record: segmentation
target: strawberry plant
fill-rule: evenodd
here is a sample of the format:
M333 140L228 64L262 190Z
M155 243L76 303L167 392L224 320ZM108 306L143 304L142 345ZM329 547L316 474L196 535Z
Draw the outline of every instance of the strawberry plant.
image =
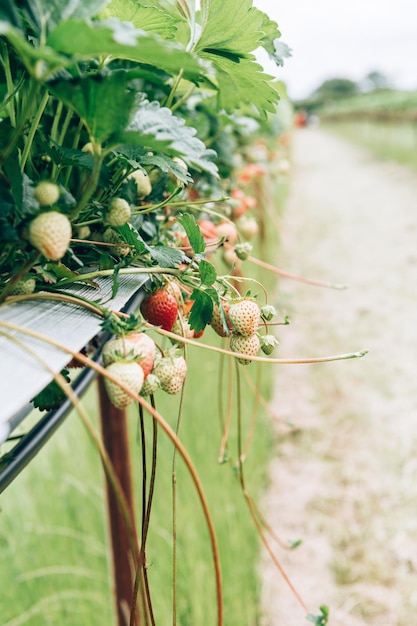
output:
M211 542L215 574L218 624L223 624L221 580L217 544L206 499L191 460L179 437L180 410L175 431L157 411L154 397L161 392L182 397L187 373L187 343L218 352L244 366L252 362L312 362L362 356L358 353L314 359L285 360L269 358L277 342L268 329L274 314L265 288L242 271L242 263L254 263L277 273L286 273L252 256L249 240L263 234L262 180L283 174L287 146L284 140L277 155L272 148L286 133L277 111L278 85L257 62L254 51L262 47L279 66L288 52L276 24L248 0L201 0L199 11L192 0L97 0L93 2L54 0L47 3L10 0L0 11L1 150L0 159L0 305L46 300L76 303L102 319L102 327L116 336L103 349L103 367L86 355L26 329L20 330L59 349L102 376L110 400L118 410L138 403L141 420L145 410L174 443L174 453L183 456L203 508ZM126 524L131 544L134 581L130 612L130 625L137 623L136 601L140 596L145 623L155 623L148 585L145 550L152 498L144 499L141 533L137 533L109 458L64 375L55 373L54 384L75 403L97 448ZM107 277L116 296L122 274L147 277L146 293L140 309L128 319L95 298L96 278ZM262 524L244 485L240 409L238 411L238 459L231 462L258 530L264 540ZM209 325L227 342L221 346L198 339ZM92 291L88 302L71 289L82 283ZM222 452L227 448L229 414L222 437ZM11 323L0 322L4 334L17 330ZM174 573L174 624L176 617L176 590ZM153 446L153 471L157 457Z

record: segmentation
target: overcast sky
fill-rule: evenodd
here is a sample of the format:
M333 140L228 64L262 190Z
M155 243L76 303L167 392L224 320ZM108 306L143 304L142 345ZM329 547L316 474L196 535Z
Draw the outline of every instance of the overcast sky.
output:
M282 34L282 40L292 48L292 57L286 61L284 68L275 70L262 55L261 60L266 70L273 73L286 82L290 97L297 99L307 96L327 78L344 77L359 81L369 72L376 70L386 75L392 84L398 88L417 89L417 0L254 0L254 5L277 22Z

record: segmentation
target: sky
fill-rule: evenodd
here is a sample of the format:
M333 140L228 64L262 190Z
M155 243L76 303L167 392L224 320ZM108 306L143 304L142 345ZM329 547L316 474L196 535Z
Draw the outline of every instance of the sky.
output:
M330 78L339 77L360 81L371 71L379 71L387 77L392 86L402 89L417 89L417 0L254 0L253 4L277 22L282 35L281 39L292 49L292 57L286 60L284 67L276 69L264 53L259 58L265 69L286 82L290 97L294 99L305 98L324 81Z

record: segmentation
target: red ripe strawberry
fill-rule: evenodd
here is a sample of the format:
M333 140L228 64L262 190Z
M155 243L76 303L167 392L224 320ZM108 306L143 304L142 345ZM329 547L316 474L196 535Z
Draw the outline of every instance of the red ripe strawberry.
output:
M160 359L157 363L154 369L154 373L159 379L161 388L167 393L173 395L177 394L182 388L186 375L187 369L187 365L185 360L182 356L178 357L169 356Z
M132 391L136 393L140 392L142 387L144 378L143 371L134 361L118 361L111 364L105 369L110 373L119 381L124 384ZM119 409L124 409L134 400L124 390L120 388L118 384L104 377L104 382L107 393L113 405Z
M236 227L233 223L226 221L221 221L216 227L216 231L218 238L223 238L231 245L235 243L238 237L238 233Z
M218 239L216 227L214 223L210 220L206 219L202 219L197 222L200 228L201 233L206 243L212 240L216 240Z
M156 326L160 326L163 330L171 331L172 329L178 314L178 305L174 296L165 289L159 289L145 298L142 302L140 308L143 317L150 323Z
M107 341L103 348L102 356L104 365L107 366L112 363L122 359L129 359L136 362L142 368L145 379L152 370L155 357L155 343L146 333L130 332L126 336L113 339Z
M257 334L253 334L249 336L245 336L238 334L232 336L230 340L230 349L234 352L242 353L248 355L252 356L256 356L259 351L260 347L260 340ZM251 364L252 359L242 357L237 359L238 362L243 365Z
M261 314L259 306L254 300L245 298L237 301L230 306L229 313L229 318L234 331L238 334L245 336L253 335L257 330L259 325Z

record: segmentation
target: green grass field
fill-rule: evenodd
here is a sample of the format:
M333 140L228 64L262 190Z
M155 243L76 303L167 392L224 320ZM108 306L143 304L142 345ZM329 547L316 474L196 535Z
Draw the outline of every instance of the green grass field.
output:
M417 170L417 124L412 122L370 121L366 120L348 121L331 122L325 123L325 127L328 128L344 137L369 149L377 156L386 160L392 160L411 167Z
M73 412L41 452L3 494L0 501L0 610L2 626L66 626L110 626L115 623L112 596L111 565L108 544L103 475L98 457L77 415ZM254 626L259 623L259 587L258 570L259 540L242 494L233 463L219 464L217 459L221 438L218 397L219 354L192 348L188 353L189 374L187 378L181 436L198 470L211 510L219 543L224 590L225 624L229 626ZM178 504L178 626L211 626L217 622L213 564L206 526L198 498L183 462L179 459L177 472ZM159 437L156 487L147 552L151 590L156 621L159 626L172 623L172 444L161 430ZM245 466L247 486L252 495L259 496L267 483L267 462L270 457L273 438L269 417L260 409L255 434ZM129 415L131 448L138 517L142 468L138 438L138 417L133 407ZM173 427L176 423L179 399L159 392L156 397L157 408ZM252 414L254 396L242 376L243 439L247 434ZM93 420L97 422L96 390L94 385L83 400ZM229 451L231 459L237 459L237 414L234 410ZM270 392L272 368L263 366L261 388L266 397ZM272 289L275 279L249 270ZM217 341L213 331L207 328L204 338L209 344ZM253 364L247 370L255 380L258 366ZM148 417L147 436L150 440L151 421Z

